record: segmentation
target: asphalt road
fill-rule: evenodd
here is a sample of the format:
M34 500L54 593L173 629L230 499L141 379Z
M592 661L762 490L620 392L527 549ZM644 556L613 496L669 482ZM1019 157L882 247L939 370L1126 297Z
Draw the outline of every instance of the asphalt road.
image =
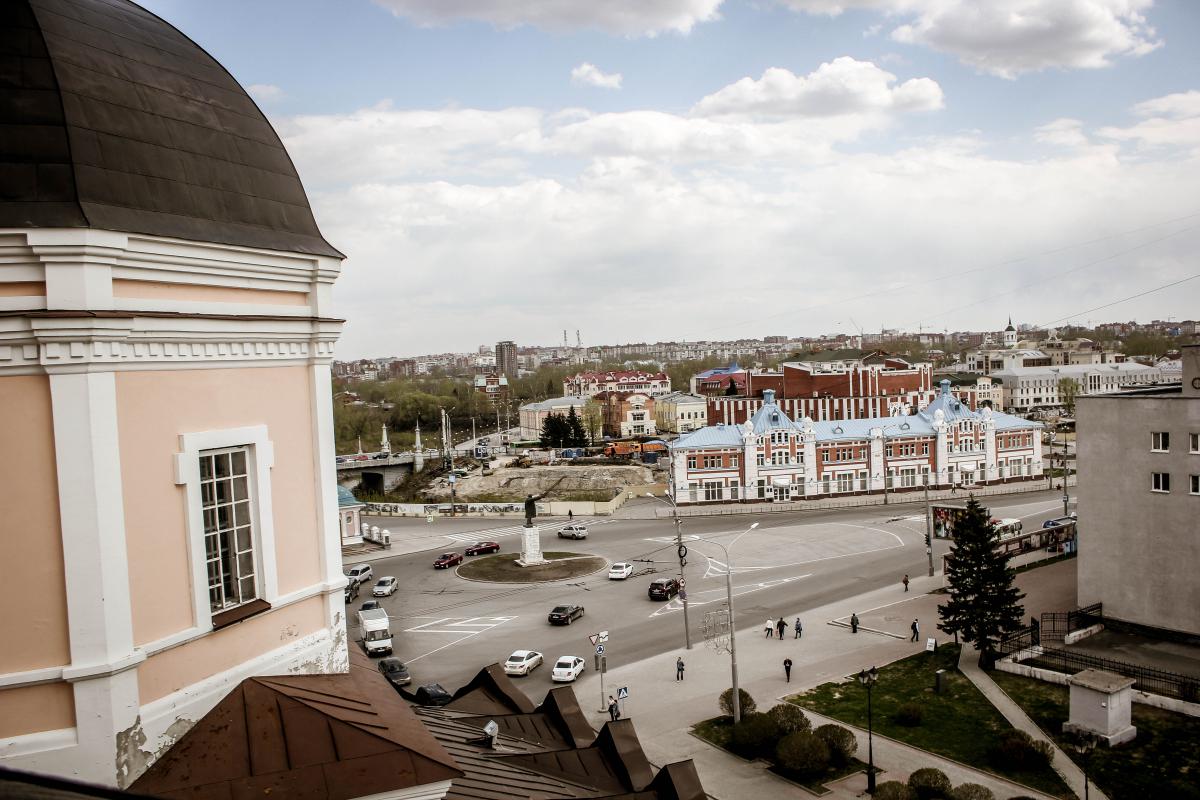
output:
M542 550L596 554L612 561L635 561L638 572L625 581L609 581L606 571L555 584L511 585L466 581L452 570L435 570L432 564L440 549L373 561L374 577L397 576L401 589L381 602L391 618L396 655L409 664L415 684L438 682L453 690L487 664L504 660L514 649L532 649L544 653L546 663L528 677L517 679L531 697L541 697L550 685L550 668L559 655L579 655L592 667L594 649L587 636L602 630L610 631L606 651L610 668L664 653L681 645L685 636L681 601L649 601L646 588L654 577L679 574L671 520L588 519L589 539L580 541L558 539L555 533L566 521L541 519ZM715 542L732 548L734 600L738 630L761 630L766 619L783 615L790 625L799 615L806 625L825 624L825 620L806 619L804 611L900 582L902 576L927 574L923 511L919 503L840 510L686 518L682 532L688 551L685 573L689 602L689 628L694 646L702 646L703 614L724 607L726 558ZM1021 517L1028 528L1061 513L1061 495L1051 491L988 499L994 517ZM518 520L480 521L476 530L460 528L457 537L499 540L503 552L519 551ZM549 626L545 615L560 602L584 605L585 617L569 626ZM354 612L369 595L366 591L347 608L351 641L359 639ZM935 565L950 546L945 540L934 540ZM421 524L415 520L392 524Z

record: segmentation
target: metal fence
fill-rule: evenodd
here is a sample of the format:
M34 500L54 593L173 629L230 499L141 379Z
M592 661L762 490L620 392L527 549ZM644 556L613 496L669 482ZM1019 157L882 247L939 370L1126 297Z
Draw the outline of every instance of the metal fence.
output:
M1200 701L1200 678L1125 662L1084 652L1044 646L1039 641L1048 634L1043 626L1041 632L1035 624L1011 633L1001 638L997 646L998 656L1003 657L1016 655L1021 664L1072 675L1087 669L1100 669L1134 679L1135 690L1191 702ZM1086 627L1102 619L1088 607L1077 611L1078 627Z
M1040 635L1042 640L1061 642L1068 633L1088 627L1094 624L1103 623L1102 604L1097 603L1089 606L1066 612L1046 612L1041 614L1040 625Z

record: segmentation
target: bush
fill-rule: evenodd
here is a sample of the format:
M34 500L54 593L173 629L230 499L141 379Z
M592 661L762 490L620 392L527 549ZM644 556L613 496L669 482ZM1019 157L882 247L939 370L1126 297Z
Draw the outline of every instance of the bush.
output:
M753 713L756 708L756 704L750 695L744 690L739 688L739 701L741 714L745 717ZM733 716L733 688L723 691L719 698L719 705L721 710L726 716Z
M733 726L731 737L731 749L738 754L748 758L768 757L772 754L775 743L780 737L779 727L773 718L766 714L753 713L743 717L743 721Z
M830 750L823 740L810 732L804 731L789 734L780 741L776 747L775 754L778 764L788 770L804 775L813 775L822 773L828 768L830 761Z
M857 741L853 733L846 728L832 724L824 724L815 729L813 733L825 743L829 749L831 762L838 766L844 766L849 763L857 750Z
M966 783L954 788L950 795L951 800L995 800L995 795L991 790L984 786L978 784Z
M798 732L811 730L811 723L800 707L790 702L785 702L776 705L766 712L776 723L781 737Z
M1003 734L999 742L989 752L989 760L998 768L1021 771L1041 769L1050 765L1052 757L1052 748L1047 742L1034 740L1030 735L1020 730L1012 730Z
M898 781L888 781L877 784L873 800L914 800L916 794L905 784Z
M913 790L918 800L937 800L948 797L952 787L950 780L942 771L935 768L921 768L910 774L908 781L909 788Z
M920 704L913 702L908 702L901 705L897 710L893 716L893 720L898 724L908 727L915 727L921 724L923 717L923 708Z

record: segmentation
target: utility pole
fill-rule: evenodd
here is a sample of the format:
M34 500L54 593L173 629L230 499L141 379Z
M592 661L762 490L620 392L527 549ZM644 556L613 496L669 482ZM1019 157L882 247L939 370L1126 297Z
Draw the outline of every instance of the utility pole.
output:
M935 573L932 551L932 515L929 497L929 473L926 473L924 483L924 495L925 511L926 533L925 539L928 564L928 576L933 577Z
M1063 505L1064 517L1069 516L1069 496L1067 484L1067 440L1064 434L1063 441L1062 468Z
M683 617L685 632L685 649L692 650L688 612L688 603L684 569L686 565L687 550L683 543L682 536L682 522L678 515L677 500L675 493L675 474L674 457L671 458L669 478L670 484L669 489L675 533L677 552L679 559L680 581L681 589L680 593L683 610Z

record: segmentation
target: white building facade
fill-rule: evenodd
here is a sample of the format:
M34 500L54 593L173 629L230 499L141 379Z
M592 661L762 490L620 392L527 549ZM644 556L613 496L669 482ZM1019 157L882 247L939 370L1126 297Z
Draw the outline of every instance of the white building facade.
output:
M674 392L655 398L655 419L658 432L685 433L707 426L707 398L683 392Z
M1163 382L1164 378L1160 368L1131 362L1075 366L1011 368L992 373L992 378L1002 385L1002 408L1013 413L1026 413L1039 409L1063 408L1064 402L1060 390L1060 381L1067 380L1074 384L1077 397L1114 392L1133 385L1151 385Z

